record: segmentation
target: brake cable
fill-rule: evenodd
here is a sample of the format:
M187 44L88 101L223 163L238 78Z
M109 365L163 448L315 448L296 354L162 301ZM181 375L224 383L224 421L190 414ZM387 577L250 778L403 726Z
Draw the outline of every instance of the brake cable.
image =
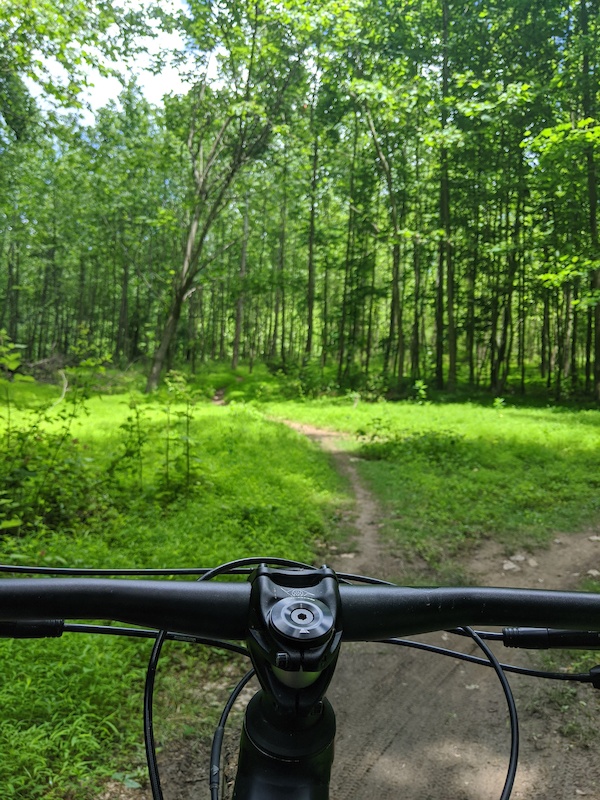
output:
M398 638L381 639L381 643L400 646L424 651L439 655L450 657L470 663L488 667L492 666L489 660L458 651L415 640ZM530 669L500 662L503 671L535 678L564 681L578 682L583 684L588 683L594 683L595 677L590 673L561 673ZM481 632L475 631L482 639Z
M476 632L467 626L463 626L463 630L470 636L485 654L499 679L507 702L511 728L511 746L508 770L500 800L509 800L514 783L518 762L519 738L518 717L516 705L510 685L500 663L494 653Z
M209 787L211 795L211 800L218 800L219 794L221 753L225 726L230 713L233 706L243 689L255 674L255 670L251 669L241 679L231 693L222 713L213 737L211 752L209 772Z

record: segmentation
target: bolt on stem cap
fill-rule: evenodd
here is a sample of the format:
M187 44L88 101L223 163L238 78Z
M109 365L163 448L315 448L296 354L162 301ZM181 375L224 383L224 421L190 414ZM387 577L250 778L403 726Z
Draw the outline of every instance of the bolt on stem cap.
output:
M285 637L298 643L303 642L309 642L313 645L319 643L327 638L333 629L334 623L333 615L328 607L320 601L306 598L301 599L290 597L278 601L271 609L270 624L274 630Z

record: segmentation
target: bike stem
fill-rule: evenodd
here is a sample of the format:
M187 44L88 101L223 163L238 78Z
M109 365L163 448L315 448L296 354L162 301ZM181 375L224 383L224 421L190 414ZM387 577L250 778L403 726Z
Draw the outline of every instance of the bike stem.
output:
M276 571L261 565L250 577L251 590L248 647L261 687L246 709L234 796L236 800L324 800L328 797L335 731L335 714L325 695L334 672L342 637L338 579L334 572L326 567L316 570Z

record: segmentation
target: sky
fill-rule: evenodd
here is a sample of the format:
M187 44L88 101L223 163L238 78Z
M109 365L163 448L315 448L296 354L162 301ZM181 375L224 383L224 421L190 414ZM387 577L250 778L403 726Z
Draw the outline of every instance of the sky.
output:
M134 66L127 66L122 62L116 65L117 69L124 74L135 74L147 100L156 105L160 105L164 94L171 92L181 94L188 90L189 86L182 81L178 69L168 66L163 69L160 75L153 75L149 68L152 54L160 48L179 50L183 49L183 40L178 33L160 33L157 38L148 40L149 53L138 57ZM122 88L121 84L117 78L111 77L104 77L95 71L90 71L88 80L95 85L81 96L89 103L93 111L105 105L112 99L116 99Z
M161 105L163 96L169 92L181 94L189 90L189 85L182 80L179 69L167 65L159 75L154 75L150 69L152 57L162 50L170 50L174 52L182 52L184 48L184 40L178 32L168 33L159 31L156 37L144 37L141 43L147 47L148 52L138 55L134 63L127 64L123 61L105 63L125 76L135 75L142 90L148 101L156 105ZM80 98L85 107L80 110L80 116L84 124L93 124L95 112L112 100L116 100L123 87L117 77L104 77L96 70L89 68L87 72L87 80L90 86L82 91ZM60 80L65 80L66 74L64 70L58 63L42 57L45 66L53 76ZM160 0L162 6L167 9L184 7L183 0ZM33 81L26 79L30 92L44 103L40 97L41 87ZM144 0L125 0L125 4L139 9L144 4Z
M184 40L178 32L168 33L159 31L155 38L148 37L143 40L149 52L137 57L134 65L119 62L110 66L116 67L122 74L135 74L147 100L156 105L161 105L163 96L169 92L180 94L186 92L189 88L181 78L179 69L167 65L158 76L151 73L150 66L153 55L164 49L180 53L184 48ZM90 70L88 81L94 84L82 97L90 106L92 113L106 104L112 99L116 99L122 88L118 78L103 77L96 71ZM183 0L159 0L165 10L181 10L185 5ZM125 4L137 9L144 6L144 0L126 0ZM83 114L86 122L92 121L90 111Z

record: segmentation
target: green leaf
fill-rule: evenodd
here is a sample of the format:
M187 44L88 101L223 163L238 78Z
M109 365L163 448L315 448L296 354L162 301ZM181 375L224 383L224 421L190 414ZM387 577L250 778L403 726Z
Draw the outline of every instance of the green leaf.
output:
M11 519L0 521L0 530L5 530L14 528L18 527L22 524L22 520L18 518L11 518Z

